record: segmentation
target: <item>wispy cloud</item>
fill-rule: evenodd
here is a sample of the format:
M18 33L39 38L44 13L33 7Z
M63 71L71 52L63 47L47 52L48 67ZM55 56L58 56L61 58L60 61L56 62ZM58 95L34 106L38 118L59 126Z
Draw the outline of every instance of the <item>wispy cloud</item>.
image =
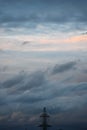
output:
M76 64L76 62L70 62L68 63L59 65L55 65L55 67L53 69L52 74L55 74L64 72L68 71L72 69L74 69L74 68Z

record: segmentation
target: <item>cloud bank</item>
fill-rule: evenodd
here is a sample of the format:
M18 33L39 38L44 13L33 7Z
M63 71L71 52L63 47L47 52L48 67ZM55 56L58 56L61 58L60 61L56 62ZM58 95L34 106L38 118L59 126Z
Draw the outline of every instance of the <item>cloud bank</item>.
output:
M3 0L3 1L1 0L0 3L0 26L3 27L17 27L15 26L24 27L31 27L35 28L36 25L36 28L38 24L48 23L53 24L58 24L60 26L62 24L71 23L73 28L77 29L81 29L86 27L87 19L86 20L86 15L87 11L86 6L87 3L86 0L84 0L84 2L81 0L79 2L74 0L65 0L67 1L61 0L63 1L57 0L50 0L45 1L41 0L36 0L38 1L32 0L34 1L28 0L17 1Z
M87 115L86 116L87 102L86 100L87 96L87 82L82 82L76 83L74 82L68 83L69 80L65 82L64 83L62 79L61 83L57 78L58 75L63 74L72 71L76 72L77 68L75 69L72 67L77 66L77 62L69 62L62 65L57 66L57 70L55 72L54 70L55 66L48 71L42 71L42 70L34 72L30 74L23 72L8 80L0 83L0 112L1 110L0 117L0 124L6 123L7 124L11 123L12 124L16 123L17 124L23 124L27 123L31 124L36 122L38 121L38 117L41 109L45 106L51 111L51 114L55 124L59 123L64 125L65 123L66 125L73 124L80 124L80 122L83 126L83 120L85 124L86 123ZM73 77L70 79L73 80ZM64 78L67 79L67 77ZM67 120L64 119L68 118L67 119ZM55 73L50 73L53 72ZM56 76L55 78L53 77ZM57 80L54 79L56 78Z

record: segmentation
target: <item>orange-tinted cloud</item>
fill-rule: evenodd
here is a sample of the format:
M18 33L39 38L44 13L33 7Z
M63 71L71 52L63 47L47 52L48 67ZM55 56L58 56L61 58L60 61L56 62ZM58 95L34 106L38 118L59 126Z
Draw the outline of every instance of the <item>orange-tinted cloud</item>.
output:
M79 36L74 36L64 40L66 41L64 42L69 43L73 43L82 42L86 42L87 40L87 35L81 35Z

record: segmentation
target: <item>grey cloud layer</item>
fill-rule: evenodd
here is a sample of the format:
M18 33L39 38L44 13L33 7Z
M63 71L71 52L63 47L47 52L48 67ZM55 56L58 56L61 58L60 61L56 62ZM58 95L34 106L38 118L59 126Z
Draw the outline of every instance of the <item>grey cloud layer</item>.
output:
M27 120L27 116L25 115L28 115L28 118L31 114L31 117L38 114L38 109L42 108L43 106L47 106L52 112L55 118L56 115L55 122L57 122L58 124L59 119L58 121L59 116L64 117L59 121L64 123L64 120L67 116L68 114L69 118L68 117L67 122L71 122L73 123L75 119L74 118L78 119L78 122L76 123L82 122L81 117L79 122L79 116L82 115L84 120L87 119L86 114L83 112L86 111L87 105L87 100L86 102L87 96L87 82L78 83L68 84L64 84L54 80L53 77L54 76L53 74L49 72L38 71L31 74L23 73L18 73L20 74L16 76L9 80L5 81L4 82L0 84L0 118L1 116L1 115L5 117L4 120L1 119L2 122L0 122L1 124L3 121L7 122L8 122L9 119L11 122L11 124L13 120L16 124L21 118L21 117L20 115L19 117L20 111L24 119L22 123L26 121ZM69 63L59 66L59 69L57 67L57 75L64 72L64 73L73 69L73 67L77 65L76 62L69 62ZM12 116L11 115L17 116L20 118L17 120L15 120L11 118ZM78 108L80 112L76 114L73 114L76 113L77 111ZM73 113L72 119L71 118L71 113ZM53 67L51 72L53 71L55 67ZM63 72L62 70L63 68ZM6 110L5 108L6 106Z
M72 0L65 0L67 1L61 0L45 0L47 1L40 0L34 1L36 0L21 0L23 1L3 0L3 1L1 0L0 3L0 25L2 26L6 26L8 27L13 26L11 27L18 26L29 26L29 24L31 24L32 28L34 24L37 25L39 23L56 23L60 24L69 23L75 23L75 26L78 27L79 25L76 23L82 24L82 25L79 26L86 26L85 25L87 22L86 13L87 15L87 7L86 9L87 1L85 0L84 1L84 3L82 0L78 1Z

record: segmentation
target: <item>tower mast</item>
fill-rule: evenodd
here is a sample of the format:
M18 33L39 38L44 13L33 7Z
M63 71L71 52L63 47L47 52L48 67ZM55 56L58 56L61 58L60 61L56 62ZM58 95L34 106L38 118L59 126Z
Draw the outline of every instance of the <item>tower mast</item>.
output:
M42 127L43 130L47 130L48 127L50 127L52 126L47 123L47 118L51 117L47 114L46 109L46 107L44 107L43 110L43 112L40 117L42 118L42 124L38 126L41 127Z

